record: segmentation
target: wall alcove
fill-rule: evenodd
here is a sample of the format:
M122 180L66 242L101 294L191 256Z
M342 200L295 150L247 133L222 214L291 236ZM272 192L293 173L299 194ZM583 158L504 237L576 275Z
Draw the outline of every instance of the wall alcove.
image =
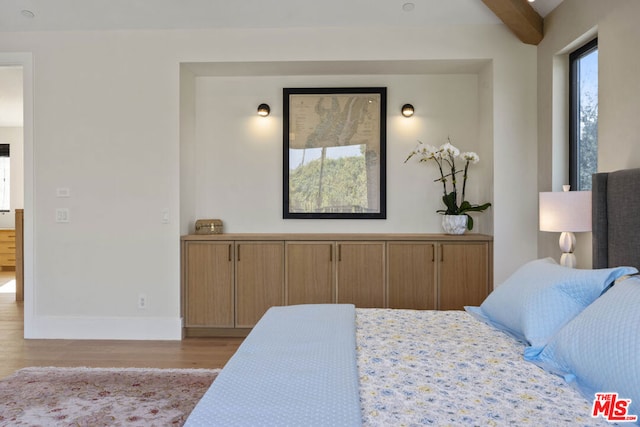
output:
M493 63L487 59L464 60L237 62L180 63L180 222L181 234L193 233L195 220L201 218L221 218L226 232L410 232L441 233L440 217L434 212L441 207L441 187L432 181L438 176L435 165L426 166L404 161L419 140L439 146L450 137L453 144L465 151L476 151L482 162L473 165L467 191L468 200L480 202L493 201ZM387 87L387 220L282 220L282 88L287 87ZM489 211L478 215L474 232L493 234L493 214ZM258 117L256 107L264 101L272 107L269 117ZM415 115L409 119L401 115L401 106L408 102L415 106Z

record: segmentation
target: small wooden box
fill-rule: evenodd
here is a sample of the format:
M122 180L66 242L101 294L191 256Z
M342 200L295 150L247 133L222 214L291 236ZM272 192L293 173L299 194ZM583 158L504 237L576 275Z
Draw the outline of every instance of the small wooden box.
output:
M195 234L221 234L223 229L223 222L219 219L201 219L196 221L195 226Z

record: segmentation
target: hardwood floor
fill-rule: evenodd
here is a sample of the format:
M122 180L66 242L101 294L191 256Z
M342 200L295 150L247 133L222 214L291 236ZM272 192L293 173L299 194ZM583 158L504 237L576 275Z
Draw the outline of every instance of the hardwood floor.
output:
M31 366L53 366L120 367L189 368L222 368L242 342L242 338L190 338L180 341L137 341L123 340L119 341L89 340L23 340L23 303L16 303L14 293L0 293L0 378L4 378L21 368Z

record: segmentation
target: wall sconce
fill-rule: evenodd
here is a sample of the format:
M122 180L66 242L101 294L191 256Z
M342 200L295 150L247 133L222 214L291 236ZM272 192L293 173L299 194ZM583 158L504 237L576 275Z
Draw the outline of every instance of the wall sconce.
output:
M404 117L409 117L413 116L414 112L414 108L413 105L409 104L404 104L401 109L401 112Z
M258 115L262 117L267 117L270 113L270 108L268 104L263 103L259 105L257 109Z
M576 241L574 232L587 232L592 230L591 201L591 191L569 191L569 186L565 185L562 192L539 192L539 227L540 231L561 232L559 243L562 254L560 261L561 265L573 268L576 264L576 258L573 252Z

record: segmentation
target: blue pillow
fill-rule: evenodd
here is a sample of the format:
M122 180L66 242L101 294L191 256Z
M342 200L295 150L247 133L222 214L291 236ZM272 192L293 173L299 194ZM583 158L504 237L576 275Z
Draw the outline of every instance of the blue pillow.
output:
M618 399L632 399L628 414L640 416L640 279L633 277L616 284L558 332L538 356L527 358L550 372L564 376L567 382L574 383L588 400L593 400L596 392L618 392Z
M520 268L501 285L492 292L479 307L465 307L468 312L495 327L508 333L530 345L525 350L525 355L532 356L538 354L558 330L600 296L603 290L616 279L624 275L636 273L637 269L630 267L623 267L593 270L585 270L569 268L558 265L551 257L529 262Z

